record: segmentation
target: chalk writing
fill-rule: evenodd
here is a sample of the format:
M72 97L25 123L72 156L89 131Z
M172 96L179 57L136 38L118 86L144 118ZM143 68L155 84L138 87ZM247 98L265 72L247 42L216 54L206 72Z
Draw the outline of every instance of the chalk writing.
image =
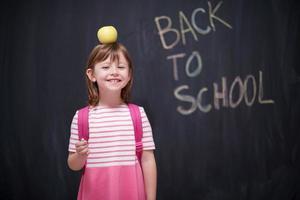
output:
M223 76L220 82L214 81L210 87L206 86L200 86L199 92L195 95L191 94L195 86L191 86L187 84L178 85L174 90L174 97L181 104L177 106L178 113L185 115L189 115L195 112L197 109L205 114L213 110L219 110L222 108L236 108L244 101L245 105L249 107L253 105L256 101L259 104L271 104L275 103L274 100L264 98L263 73L260 69L258 72L258 78L252 74L250 74L243 78L237 75L233 80L228 80L228 78ZM166 50L174 49L179 44L186 45L187 39L197 42L199 41L199 35L204 36L217 30L216 21L225 28L229 30L233 28L228 22L217 15L217 11L221 8L222 2L218 2L214 8L209 0L206 9L201 7L194 9L191 14L190 21L186 14L182 11L178 12L179 29L175 28L172 19L166 15L155 17L155 22L162 47ZM184 52L177 53L167 56L166 59L170 61L173 70L173 79L177 82L184 75L190 78L196 78L201 74L203 67L203 61L200 52L194 49L190 55L188 55ZM201 16L207 14L209 19L206 27L200 27L197 16ZM185 74L179 74L179 60L185 61L184 69Z
M233 27L227 22L216 15L217 10L221 7L222 2L219 2L213 9L210 2L208 2L208 11L209 25L207 25L205 29L200 28L197 24L196 19L197 14L200 12L203 14L207 14L204 8L197 8L192 12L191 17L191 24L183 11L179 11L178 15L180 27L180 30L173 27L172 19L168 16L161 16L155 17L154 21L155 21L163 48L166 49L171 49L175 47L181 40L183 45L187 44L186 43L186 34L190 33L190 34L195 41L199 41L196 32L202 35L210 34L211 30L216 31L216 28L214 20L218 21L225 26L230 29ZM166 38L166 34L175 34L175 40L168 44L167 45ZM162 27L163 21L165 21L166 26Z
M207 87L202 87L195 98L189 91L190 87L187 85L182 85L175 88L174 93L175 98L181 102L189 103L190 104L187 108L181 105L177 106L177 110L180 114L187 115L191 114L197 110L198 107L200 111L207 113L213 109L218 110L222 107L226 107L235 108L240 105L243 99L244 99L246 105L249 106L253 105L253 104L256 99L259 104L271 104L275 102L270 99L264 99L263 84L263 72L259 71L259 76L258 80L252 75L247 75L244 82L240 76L235 77L232 83L229 85L226 77L222 77L221 80L222 84L220 85L214 81L213 86L213 90L209 91ZM212 92L213 99L210 101L214 103L209 103L204 105L202 100L204 96L207 92ZM236 88L238 90L236 94L238 95L237 99L233 99L233 92ZM252 96L250 102L248 94L250 89L252 90ZM252 82L252 89L248 83L250 79ZM258 89L259 91L257 96L257 84L259 85Z

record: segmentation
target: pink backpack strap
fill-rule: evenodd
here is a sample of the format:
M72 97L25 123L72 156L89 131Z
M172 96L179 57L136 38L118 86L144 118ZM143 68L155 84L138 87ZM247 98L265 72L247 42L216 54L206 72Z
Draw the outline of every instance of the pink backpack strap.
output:
M87 106L78 111L78 122L77 120L78 126L78 132L79 140L84 139L84 140L88 141L89 137L89 125L88 121L89 107Z
M88 118L89 112L89 106L86 106L78 111L78 117L77 121L78 127L78 132L79 140L83 139L87 141L88 141L89 137L89 122ZM83 174L84 174L86 165L85 163L83 170Z
M136 154L141 165L141 160L143 148L142 139L143 132L142 127L142 123L140 111L138 106L134 104L128 104L128 105L130 112L134 127L135 136L136 148Z

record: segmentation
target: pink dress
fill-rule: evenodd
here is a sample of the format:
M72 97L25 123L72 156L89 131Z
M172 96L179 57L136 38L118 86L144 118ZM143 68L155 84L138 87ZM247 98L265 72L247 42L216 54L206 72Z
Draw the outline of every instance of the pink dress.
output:
M87 159L86 167L82 176L77 200L145 200L145 194L143 176L141 168L136 156L135 147L134 129L130 114L128 107L124 104L117 107L106 107L100 106L90 109L89 114L89 149L90 153ZM143 144L143 150L154 150L155 146L153 140L151 127L143 108L140 107L142 120L143 136L142 140ZM77 116L78 112L76 112L71 125L71 133L69 147L69 152L75 152L75 144L78 140Z

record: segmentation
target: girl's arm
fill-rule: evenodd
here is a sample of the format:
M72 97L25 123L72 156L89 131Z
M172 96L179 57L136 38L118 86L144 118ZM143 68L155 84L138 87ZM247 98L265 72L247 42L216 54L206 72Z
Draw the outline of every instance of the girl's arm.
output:
M88 145L86 141L82 140L83 141L80 141L75 144L76 148L76 152L69 152L68 160L68 164L69 168L75 171L82 169L85 164L89 152L88 149Z
M156 164L154 154L152 150L145 150L147 151L143 151L141 161L142 168L144 177L145 189L147 200L155 200L156 198L157 177L157 175Z

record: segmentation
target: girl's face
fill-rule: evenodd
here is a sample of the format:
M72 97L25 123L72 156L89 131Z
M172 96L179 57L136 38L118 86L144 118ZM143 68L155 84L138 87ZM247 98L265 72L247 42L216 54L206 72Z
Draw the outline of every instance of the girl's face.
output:
M90 79L94 82L96 81L99 89L100 95L101 93L112 92L121 92L122 89L126 86L129 81L131 77L129 67L127 61L121 52L120 54L119 52L119 62L115 61L111 63L110 57L109 57L105 60L96 64L92 73L91 72L91 77Z

